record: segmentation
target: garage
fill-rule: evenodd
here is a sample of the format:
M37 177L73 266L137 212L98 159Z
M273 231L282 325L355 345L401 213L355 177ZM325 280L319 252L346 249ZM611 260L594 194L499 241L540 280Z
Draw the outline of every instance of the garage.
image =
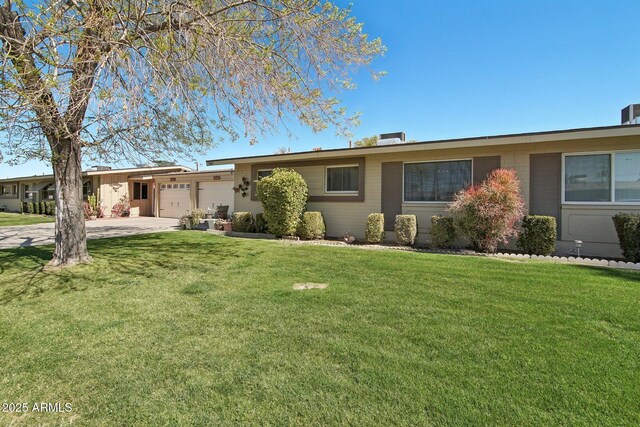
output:
M191 199L190 195L191 187L190 183L169 183L165 184L160 184L159 210L160 208L159 217L178 218L189 213L191 209Z
M215 182L198 182L198 207L206 211L209 207L212 211L219 205L225 205L229 206L228 212L230 213L234 211L234 200L233 181L219 181Z

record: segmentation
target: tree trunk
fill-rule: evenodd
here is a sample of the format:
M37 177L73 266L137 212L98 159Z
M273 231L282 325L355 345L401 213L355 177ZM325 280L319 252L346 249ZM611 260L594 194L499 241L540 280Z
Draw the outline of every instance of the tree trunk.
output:
M56 149L52 161L55 183L56 220L55 225L55 251L49 265L54 266L67 266L90 261L90 257L87 250L86 235L82 196L83 184L81 164L81 146L77 140L69 138L57 140L53 145Z

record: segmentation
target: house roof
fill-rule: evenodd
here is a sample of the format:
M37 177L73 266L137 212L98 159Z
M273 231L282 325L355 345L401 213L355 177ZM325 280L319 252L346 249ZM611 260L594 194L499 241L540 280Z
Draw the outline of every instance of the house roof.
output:
M127 168L103 170L94 170L90 169L82 172L82 176L97 176L113 174L134 173L143 173L166 172L174 171L179 172L188 172L192 170L188 167L176 165L178 166L147 167L139 168ZM44 175L35 175L0 179L0 183L5 182L10 182L23 181L27 180L32 181L46 180L53 179L53 174L48 174Z
M463 138L414 142L380 146L330 149L324 150L293 153L242 157L207 160L207 166L231 164L256 163L302 160L324 158L358 156L365 154L376 154L454 148L460 148L496 145L524 144L542 142L551 142L567 140L601 138L627 136L640 136L640 125L615 125L617 126L595 127L513 134L509 134Z
M172 176L181 175L179 176L188 175L195 175L210 174L214 174L233 173L235 169L231 168L224 168L226 169L221 169L201 170L197 171L177 172L173 172L157 174L152 174L155 176Z

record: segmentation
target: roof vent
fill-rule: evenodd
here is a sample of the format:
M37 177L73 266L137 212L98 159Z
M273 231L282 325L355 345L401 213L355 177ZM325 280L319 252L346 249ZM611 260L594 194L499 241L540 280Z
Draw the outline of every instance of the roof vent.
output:
M621 124L624 125L640 124L640 104L632 104L622 109L621 114Z
M95 165L91 167L92 170L97 171L107 171L113 169L109 166L97 165Z
M378 146L391 145L405 143L406 137L404 132L396 132L394 133L390 133L380 134L377 143Z

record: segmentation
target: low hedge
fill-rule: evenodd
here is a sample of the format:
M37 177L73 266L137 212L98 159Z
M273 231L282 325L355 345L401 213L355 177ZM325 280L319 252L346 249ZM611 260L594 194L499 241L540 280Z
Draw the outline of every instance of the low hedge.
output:
M53 216L55 216L56 208L55 201L49 201L45 203L46 211L46 215Z
M415 215L397 215L395 219L394 230L395 235L396 243L400 245L412 245L415 243L417 232L417 220Z
M372 243L380 243L384 238L384 214L380 213L372 213L368 215L366 228L365 235L367 242Z
M253 216L251 212L234 212L232 216L233 231L247 233L254 232L254 221Z
M255 228L257 233L267 233L268 231L267 225L265 220L264 217L263 213L257 213L255 216Z
M436 216L431 216L431 243L433 247L440 248L449 248L453 247L456 237L456 233L453 218L451 217Z
M631 262L640 262L640 214L619 213L612 217L619 240L619 244L624 258Z
M301 221L298 227L298 236L303 239L308 240L320 239L324 238L326 230L324 219L321 212L305 212L302 216Z
M39 213L40 215L40 203L36 202L34 204L34 214L38 215Z
M40 207L40 214L45 215L46 215L46 203L45 201L41 201L40 203L39 201Z
M542 255L546 256L556 252L557 230L556 218L550 216L528 215L523 218L522 225L522 230L517 241L517 247L528 254Z

